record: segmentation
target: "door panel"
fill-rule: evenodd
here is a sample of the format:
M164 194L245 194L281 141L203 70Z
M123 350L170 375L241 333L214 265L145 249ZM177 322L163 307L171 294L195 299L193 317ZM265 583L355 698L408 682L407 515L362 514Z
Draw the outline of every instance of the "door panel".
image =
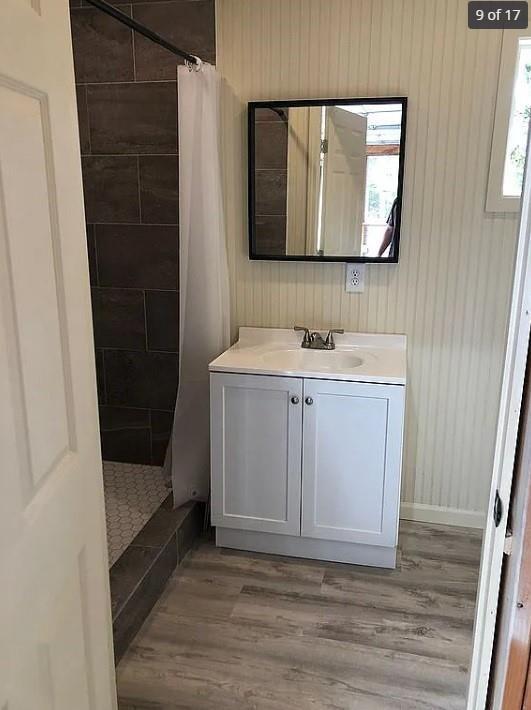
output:
M57 228L56 199L52 173L53 167L47 158L50 152L47 103L44 97L12 81L11 85L0 85L0 153L2 157L0 196L5 222L2 232L6 257L7 278L3 286L5 303L9 302L13 313L12 329L9 335L13 351L13 373L20 385L20 395L24 402L25 438L29 468L24 475L29 494L51 472L65 454L73 448L73 418L67 408L71 386L63 352L66 325L59 307L64 298L57 287L62 281ZM28 204L28 188L31 196L31 210ZM40 314L35 313L36 303Z
M212 520L214 525L225 527L296 535L300 534L300 498L302 411L302 380L292 378L213 373L211 377L212 455ZM298 398L295 405L291 398Z
M98 429L93 341L68 2L64 0L3 0L0 4L0 438L0 574L3 581L0 614L0 709L111 710L116 707L102 477Z
M303 481L302 500L302 536L388 546L396 545L397 534L404 396L403 387L306 379L304 383Z
M325 255L361 255L362 226L364 220L365 202L367 149L366 144L367 118L337 106L326 108L328 151L325 158L324 169L324 187L322 241Z

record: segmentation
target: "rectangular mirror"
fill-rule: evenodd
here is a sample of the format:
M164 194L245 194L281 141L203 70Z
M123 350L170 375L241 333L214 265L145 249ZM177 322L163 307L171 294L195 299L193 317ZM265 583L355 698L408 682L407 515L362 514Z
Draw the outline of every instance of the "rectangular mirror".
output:
M403 97L251 102L248 106L249 151L249 242L251 259L362 262L398 262L399 249L407 99Z

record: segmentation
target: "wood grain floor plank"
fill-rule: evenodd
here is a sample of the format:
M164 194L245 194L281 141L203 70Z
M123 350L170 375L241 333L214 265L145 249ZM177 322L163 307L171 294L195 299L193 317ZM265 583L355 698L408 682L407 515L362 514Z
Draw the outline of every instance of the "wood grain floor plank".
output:
M407 613L400 609L383 609L349 602L324 595L303 595L299 593L280 593L265 588L244 586L231 614L231 619L240 623L251 624L265 629L282 631L287 634L306 635L337 640L367 646L412 653L430 658L451 660L466 667L469 660L472 622L453 619L447 616Z
M412 522L408 521L401 521L399 533L399 545L403 554L412 553L429 557L442 559L448 562L457 562L466 564L477 565L481 554L482 536L482 530Z
M210 577L217 579L232 580L244 584L258 584L280 589L303 590L311 588L318 589L322 582L325 570L322 563L289 558L255 554L251 556L246 552L218 549L212 544L204 544L195 551L188 568L188 577L203 579Z
M475 595L469 596L457 593L444 593L398 578L381 578L368 579L361 577L347 576L342 573L326 572L322 588L322 593L330 598L334 598L347 604L351 601L368 608L387 610L400 609L408 613L432 616L439 618L457 619L466 624L473 617L475 605Z
M402 707L445 708L460 708L466 679L466 670L453 663L422 658L416 655L355 646L325 639L292 637L276 638L243 637L229 622L216 625L199 623L161 624L153 634L155 645L138 645L120 672L120 686L123 697L134 698L129 682L141 679L150 683L150 696L166 700L174 694L180 699L184 690L191 693L200 689L204 696L217 700L223 708L234 697L235 708L246 698L252 697L257 707L279 706L282 701L286 707L351 707L355 699L366 698L392 699ZM154 696L154 686L160 688ZM204 707L200 704L191 707Z
M389 571L220 550L207 541L195 549L172 580L117 669L120 710L233 709L281 710L353 709L368 710L460 710L464 709L480 549L478 534L468 535L466 530L408 523L401 525L400 544L403 550L400 569Z

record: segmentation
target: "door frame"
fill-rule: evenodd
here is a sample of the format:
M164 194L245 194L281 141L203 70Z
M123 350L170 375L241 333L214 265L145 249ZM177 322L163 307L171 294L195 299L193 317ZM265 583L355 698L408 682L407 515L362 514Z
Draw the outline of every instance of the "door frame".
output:
M522 201L504 367L499 410L487 520L484 536L477 598L474 634L467 703L467 710L484 710L486 704L497 615L500 584L507 523L507 508L510 499L527 360L528 345L531 322L531 188L530 131L522 197ZM498 526L494 524L493 513L497 492L502 502L503 514Z
M489 693L489 700L492 707L501 707L505 710L521 710L529 686L528 678L531 650L531 387L531 359L528 352L528 360L513 489L510 506L508 524L511 531L509 554L504 559L496 635Z

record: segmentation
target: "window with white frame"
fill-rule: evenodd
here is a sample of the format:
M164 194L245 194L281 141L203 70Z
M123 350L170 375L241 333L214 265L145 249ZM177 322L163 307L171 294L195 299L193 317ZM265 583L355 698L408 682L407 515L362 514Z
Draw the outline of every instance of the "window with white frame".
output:
M514 31L504 31L499 78L486 205L487 211L501 212L519 211L527 143L531 112L531 36L523 36Z

